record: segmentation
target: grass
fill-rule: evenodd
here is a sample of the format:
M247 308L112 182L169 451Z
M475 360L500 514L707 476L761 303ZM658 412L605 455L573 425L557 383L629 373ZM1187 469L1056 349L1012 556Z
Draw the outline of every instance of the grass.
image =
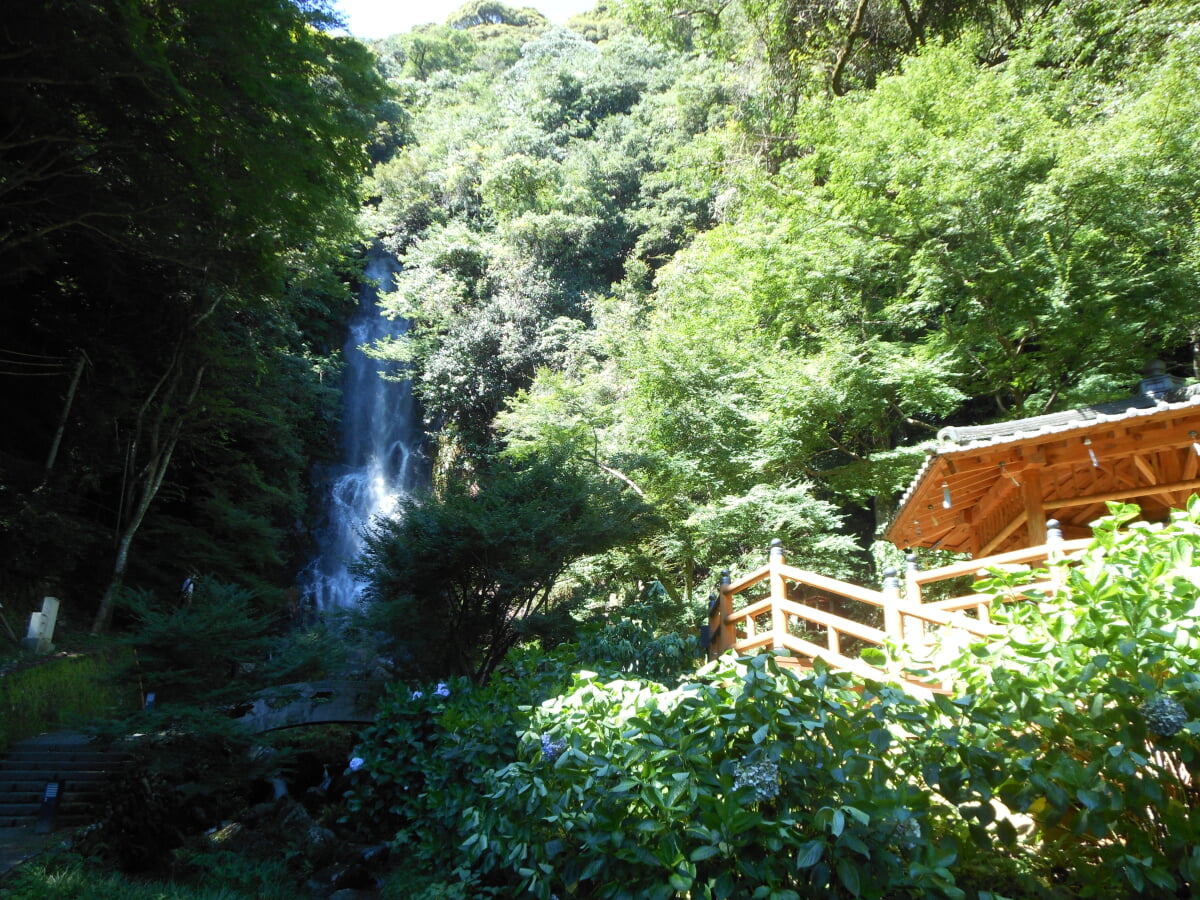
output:
M137 709L139 700L134 691L116 684L112 674L121 659L120 651L108 650L83 653L66 653L18 667L0 677L0 753L16 742L43 732L75 726L83 722L109 716L119 711Z
M296 896L296 888L280 876L283 865L260 864L245 872L213 871L204 883L195 885L168 880L149 880L95 869L80 859L67 856L30 862L20 868L6 883L0 884L0 898L7 900L138 900L290 900Z

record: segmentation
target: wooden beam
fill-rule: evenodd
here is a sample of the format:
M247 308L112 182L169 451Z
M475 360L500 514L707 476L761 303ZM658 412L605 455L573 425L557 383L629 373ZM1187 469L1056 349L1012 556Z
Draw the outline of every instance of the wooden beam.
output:
M1063 498L1046 501L1044 506L1047 511L1103 503L1111 500L1115 501L1131 499L1141 496L1149 496L1173 493L1183 491L1192 492L1200 488L1200 477L1166 484L1107 491L1083 497Z
M978 552L971 554L976 557L991 555L997 547L1001 546L1012 534L1025 525L1026 514L1023 510L1020 515L1013 519L985 544L981 546Z
M988 491L975 507L975 517L971 526L972 530L983 526L989 517L1006 502L1019 487L1011 478L1006 466ZM983 541L979 552L988 552L994 547L993 540Z
M1132 459L1135 466L1152 486L1157 484L1159 479L1157 474L1144 455L1139 454L1135 454Z

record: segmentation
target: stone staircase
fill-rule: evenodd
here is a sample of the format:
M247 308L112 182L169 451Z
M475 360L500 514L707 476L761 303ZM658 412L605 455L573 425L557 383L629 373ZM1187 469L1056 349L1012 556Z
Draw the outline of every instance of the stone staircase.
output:
M128 760L128 753L119 749L103 749L91 742L88 736L68 731L44 735L14 744L0 761L0 829L33 828L38 825L39 816L48 783L58 783L57 809L52 824L54 830L79 827L96 821L102 811L98 806L107 779Z

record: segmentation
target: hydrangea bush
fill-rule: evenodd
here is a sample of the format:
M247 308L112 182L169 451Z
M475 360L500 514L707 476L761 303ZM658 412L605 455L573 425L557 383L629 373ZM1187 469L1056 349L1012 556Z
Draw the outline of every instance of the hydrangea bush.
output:
M928 728L918 702L897 689L872 684L860 695L846 678L822 671L802 678L778 669L770 655L739 662L726 658L702 671L702 677L672 690L652 682L607 681L583 672L570 692L541 704L521 742L520 759L496 772L492 791L468 814L473 832L463 846L482 869L508 868L520 877L519 890L537 897L659 898L682 897L961 897L948 870L958 854L956 840L914 841L912 835L948 831L929 819L957 815L932 803L931 793L906 774L916 769L913 739Z
M479 884L479 874L466 868L459 846L467 835L462 832L464 811L478 804L488 773L516 759L519 730L528 718L527 705L562 689L570 679L566 660L531 651L513 652L504 666L486 687L477 687L464 678L425 687L390 685L374 725L367 730L354 754L360 765L349 767L352 787L347 796L349 813L345 821L371 839L385 838L421 872L468 884ZM475 887L473 894L483 896L484 887Z
M1036 854L1058 874L1060 891L1081 897L1195 897L1200 889L1200 669L1200 503L1194 496L1186 511L1177 511L1166 525L1135 522L1137 507L1110 503L1111 515L1094 525L1094 542L1059 572L1063 587L1051 603L1025 603L995 610L996 620L1009 626L1006 638L966 654L957 665L962 687L958 701L941 705L958 724L947 731L943 760L950 773L971 772L981 793L991 791L1010 809L1033 816L1042 843ZM996 573L992 589L1022 583L1037 574ZM1017 853L1011 830L1004 834Z

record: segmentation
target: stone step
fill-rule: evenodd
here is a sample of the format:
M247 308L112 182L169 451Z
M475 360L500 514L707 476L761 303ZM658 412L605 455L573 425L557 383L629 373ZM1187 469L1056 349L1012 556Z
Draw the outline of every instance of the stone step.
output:
M129 760L130 754L122 747L105 748L93 742L85 734L63 734L45 735L15 744L0 761L0 828L31 828L37 824L47 784L53 782L60 786L54 824L56 829L79 827L96 821L105 785Z
M103 766L127 758L127 754L116 751L105 751L99 750L83 751L76 749L58 748L46 749L42 748L28 749L19 749L13 748L5 756L4 762L40 766L49 763L61 764L66 763L81 766Z
M63 761L49 761L43 765L36 765L28 762L0 765L0 781L5 783L30 779L44 780L46 773L79 773L85 776L98 774L102 776L120 769L124 766L124 762L114 762L104 765L89 764L85 765Z
M79 769L68 766L40 769L0 769L0 791L5 790L7 785L13 785L22 783L70 780L82 783L103 782L110 779L114 773L120 770L122 766L113 766L102 769Z

